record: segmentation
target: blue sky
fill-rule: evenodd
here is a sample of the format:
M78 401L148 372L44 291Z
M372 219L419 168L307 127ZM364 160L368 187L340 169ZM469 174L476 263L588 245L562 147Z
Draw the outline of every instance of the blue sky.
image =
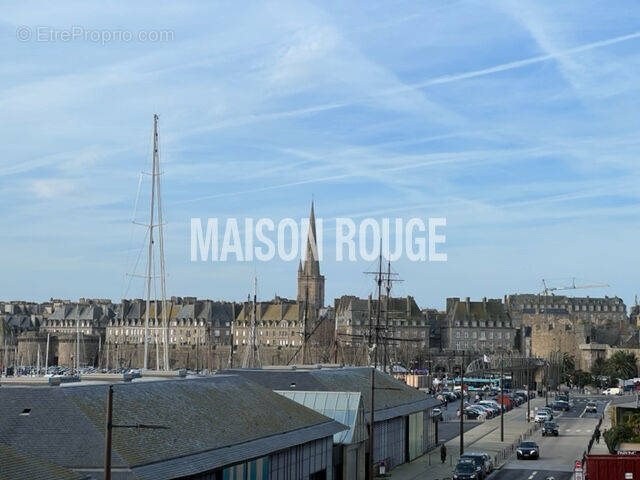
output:
M190 217L305 218L313 194L317 215L330 223L334 217L447 217L447 263L415 263L400 259L393 267L405 281L394 289L395 295L414 295L421 306L443 307L446 296L499 297L508 293L540 291L542 278L610 283L611 288L577 291L583 295L619 295L631 304L636 291L639 200L640 6L636 1L482 1L414 2L13 2L0 11L0 141L4 149L0 161L0 260L0 299L19 299L143 296L142 283L126 287L125 275L143 239L131 225L140 171L149 168L152 113L159 113L169 294L232 300L246 298L254 271L259 275L260 297L294 296L297 262L241 263L190 263L189 258L189 221ZM80 27L85 31L172 31L168 41L55 41L17 40L16 31L23 26L35 33L40 26L59 31ZM371 268L367 263L337 263L329 257L321 266L326 278L327 303L340 294L368 295L375 286L362 272Z

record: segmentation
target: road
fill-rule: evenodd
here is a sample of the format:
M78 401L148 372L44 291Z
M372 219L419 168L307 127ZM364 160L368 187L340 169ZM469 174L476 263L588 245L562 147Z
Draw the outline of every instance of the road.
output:
M488 478L492 480L546 480L551 478L557 480L572 479L573 462L581 458L609 399L595 397L587 399L580 398L574 400L571 410L567 412L558 412L554 419L559 425L559 437L542 437L540 431L531 439L540 446L540 460L517 460L515 455L511 457L501 470L497 471ZM597 413L586 413L585 409L587 401L596 401L598 409Z

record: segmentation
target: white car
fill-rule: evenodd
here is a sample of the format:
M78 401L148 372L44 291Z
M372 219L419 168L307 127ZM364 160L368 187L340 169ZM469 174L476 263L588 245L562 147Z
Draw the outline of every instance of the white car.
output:
M546 411L539 411L535 416L535 422L540 423L547 422L545 421L550 421L552 418L550 414Z

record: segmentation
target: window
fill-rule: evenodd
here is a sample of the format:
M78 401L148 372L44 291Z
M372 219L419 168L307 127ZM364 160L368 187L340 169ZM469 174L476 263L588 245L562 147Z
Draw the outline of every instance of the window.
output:
M460 331L456 331L455 337L458 338L460 338L461 334L460 336Z

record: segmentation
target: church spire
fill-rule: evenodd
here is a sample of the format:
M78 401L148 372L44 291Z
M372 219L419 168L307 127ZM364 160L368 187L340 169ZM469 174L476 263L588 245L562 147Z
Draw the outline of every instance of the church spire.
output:
M308 302L310 307L312 307L311 313L314 318L318 309L324 307L324 278L320 272L317 231L316 227L314 203L312 199L309 220L309 229L307 239L304 262L299 262L298 271L298 292L297 296L298 302Z
M314 203L312 199L309 221L309 229L308 233L306 251L303 271L305 276L316 276L320 275L316 229L314 207Z

